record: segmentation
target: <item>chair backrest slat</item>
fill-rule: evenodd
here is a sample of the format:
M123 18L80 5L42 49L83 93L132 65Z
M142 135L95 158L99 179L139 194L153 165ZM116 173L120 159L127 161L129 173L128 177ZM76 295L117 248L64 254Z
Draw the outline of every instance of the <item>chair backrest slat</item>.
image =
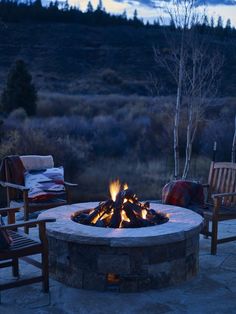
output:
M211 164L208 181L209 187L209 197L214 193L223 193L236 192L236 165L235 163L225 162L212 162ZM225 197L223 201L224 204L227 205L232 204L236 204L236 197Z
M218 169L215 171L217 171L216 174L217 179L216 182L217 182L215 187L216 191L216 192L220 193L221 192L220 190L220 186L222 182L222 178L223 168Z

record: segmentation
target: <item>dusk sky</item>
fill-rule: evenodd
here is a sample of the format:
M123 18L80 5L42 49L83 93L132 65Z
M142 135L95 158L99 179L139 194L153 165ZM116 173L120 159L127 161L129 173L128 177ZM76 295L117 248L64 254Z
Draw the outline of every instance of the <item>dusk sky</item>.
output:
M130 18L136 8L138 11L138 15L145 20L153 21L163 13L161 7L165 6L165 1L145 0L117 0L119 1L111 0L103 0L103 3L107 11L113 13L122 13L125 9ZM206 7L206 11L209 16L213 16L216 21L220 14L223 18L224 22L229 18L231 19L232 25L236 26L236 0L228 0L224 1L216 0L209 0ZM87 6L88 0L69 0L69 4L79 6L83 10L85 10ZM90 0L95 8L98 4L98 0ZM203 3L203 1L200 2ZM202 9L204 8L200 7Z

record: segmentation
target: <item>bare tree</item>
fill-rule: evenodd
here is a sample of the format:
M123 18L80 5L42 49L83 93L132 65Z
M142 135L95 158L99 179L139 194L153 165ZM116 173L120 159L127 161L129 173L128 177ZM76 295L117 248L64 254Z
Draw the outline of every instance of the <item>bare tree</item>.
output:
M216 79L222 64L222 58L215 52L213 56L207 47L206 41L203 36L199 35L196 26L204 19L204 15L200 15L196 13L195 0L174 0L170 9L165 9L170 18L172 29L174 24L175 31L165 32L166 43L168 47L168 53L163 53L160 49L154 48L155 61L158 65L163 67L169 73L176 83L176 99L174 113L173 138L174 162L174 178L180 177L179 156L179 129L181 118L181 109L183 101L187 101L188 117L186 136L185 163L182 177L186 178L188 173L192 154L192 145L195 138L198 125L202 117L206 103L207 97L214 95L216 90Z
M185 84L184 92L188 107L188 119L186 133L185 161L182 178L186 179L188 174L192 155L192 147L196 134L199 123L203 120L204 112L206 108L212 101L216 95L218 88L218 76L223 64L223 58L218 52L210 53L210 52L204 39L199 39L197 33L192 33L191 37L189 53L187 62L184 86Z
M232 147L231 160L232 162L236 162L236 114L235 116L235 129L233 138Z
M174 119L173 134L174 146L174 177L178 178L180 173L179 164L179 134L180 114L182 94L183 85L184 79L186 52L185 48L186 40L186 36L190 27L192 20L194 20L194 14L193 10L194 6L194 0L173 0L171 8L166 7L166 11L170 18L170 25L174 26L180 33L180 37L176 40L176 33L170 37L170 33L165 33L166 41L168 48L169 53L163 56L159 49L154 48L155 57L155 61L166 69L175 81L177 87L175 108Z

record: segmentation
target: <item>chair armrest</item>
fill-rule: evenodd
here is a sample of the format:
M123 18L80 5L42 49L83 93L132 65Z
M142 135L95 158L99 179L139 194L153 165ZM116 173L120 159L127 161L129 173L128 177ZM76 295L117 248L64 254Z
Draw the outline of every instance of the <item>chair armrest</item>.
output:
M23 226L31 227L37 225L44 224L48 222L54 222L57 220L53 218L47 218L45 219L41 219L37 220L37 219L32 220L20 223L9 224L1 226L0 225L0 230L8 230L15 229L19 227L25 227Z
M0 181L0 185L2 185L4 187L8 187L16 189L23 191L29 191L30 189L25 187L25 186L12 183L8 182Z
M20 210L20 207L15 207L17 208L13 207L15 208L11 207L13 208L9 207L5 207L7 208L0 208L0 214L5 214L10 213L8 212L14 213Z
M75 187L79 185L75 183L65 182L64 181L64 185L68 187Z
M213 200L215 198L221 198L225 197L236 196L236 192L231 192L227 193L223 193L213 194L212 195Z

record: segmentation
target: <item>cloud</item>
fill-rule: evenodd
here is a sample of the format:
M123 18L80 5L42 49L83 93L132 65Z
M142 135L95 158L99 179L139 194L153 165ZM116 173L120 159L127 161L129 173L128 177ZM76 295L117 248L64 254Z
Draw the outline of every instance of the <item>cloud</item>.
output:
M159 7L166 2L170 2L170 0L157 0L159 1L153 0L115 0L116 2L127 3L131 5L136 5L138 4L147 6L151 8L155 8ZM236 5L236 0L197 0L196 3L198 6L203 5Z

